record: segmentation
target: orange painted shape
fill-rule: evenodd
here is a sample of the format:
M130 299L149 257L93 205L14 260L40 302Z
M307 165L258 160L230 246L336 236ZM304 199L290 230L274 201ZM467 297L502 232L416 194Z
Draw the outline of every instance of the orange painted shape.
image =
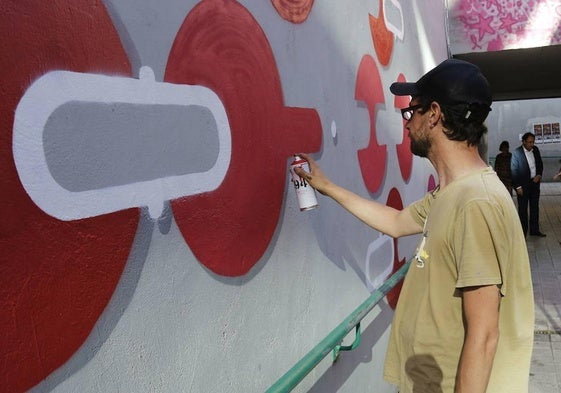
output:
M310 13L313 6L314 0L271 0L274 7L282 18L290 22L298 24L304 22L308 17Z
M375 51L379 62L384 66L388 65L393 51L394 37L393 33L388 30L384 22L383 5L383 0L379 0L379 15L377 18L369 14L369 21L372 38Z

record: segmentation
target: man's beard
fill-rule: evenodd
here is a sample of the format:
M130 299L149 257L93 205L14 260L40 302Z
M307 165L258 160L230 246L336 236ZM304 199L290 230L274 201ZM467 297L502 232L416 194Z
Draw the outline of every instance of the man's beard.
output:
M411 152L415 155L423 158L427 158L431 146L431 142L428 138L424 137L423 139L415 139L411 137L410 138L410 148Z

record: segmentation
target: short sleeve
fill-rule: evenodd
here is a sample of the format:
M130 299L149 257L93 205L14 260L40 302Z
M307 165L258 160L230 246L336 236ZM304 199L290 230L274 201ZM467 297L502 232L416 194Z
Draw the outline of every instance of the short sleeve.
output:
M458 273L456 288L462 288L472 286L490 285L495 284L499 286L503 295L506 293L506 284L503 288L504 269L508 266L508 241L504 227L505 223L501 216L499 208L488 201L479 200L468 203L460 213L453 230L453 251Z
M426 219L430 210L431 201L433 199L429 192L423 198L417 201L406 207L409 212L415 221L422 227L423 227Z

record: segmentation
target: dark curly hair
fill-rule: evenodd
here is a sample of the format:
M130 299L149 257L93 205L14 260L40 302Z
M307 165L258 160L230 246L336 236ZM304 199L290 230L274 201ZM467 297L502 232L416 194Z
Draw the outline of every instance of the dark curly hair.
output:
M490 110L488 106L477 104L469 104L463 103L451 105L444 105L439 103L442 109L443 115L443 123L445 130L444 132L449 139L455 141L466 141L469 146L479 146L482 138L488 129L484 122ZM426 97L419 97L422 105L421 113L425 113L430 107L431 103L436 100Z

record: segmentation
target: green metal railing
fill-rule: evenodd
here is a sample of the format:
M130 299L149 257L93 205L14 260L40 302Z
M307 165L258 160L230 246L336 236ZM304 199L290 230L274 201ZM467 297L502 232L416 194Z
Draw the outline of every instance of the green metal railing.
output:
M337 360L339 352L354 349L360 344L360 322L388 292L392 290L405 276L411 262L412 261L408 261L376 290L369 297L307 354L266 391L266 393L286 393L291 391L331 352L333 361ZM356 337L352 345L348 346L340 346L343 340L349 332L354 329L356 332Z

